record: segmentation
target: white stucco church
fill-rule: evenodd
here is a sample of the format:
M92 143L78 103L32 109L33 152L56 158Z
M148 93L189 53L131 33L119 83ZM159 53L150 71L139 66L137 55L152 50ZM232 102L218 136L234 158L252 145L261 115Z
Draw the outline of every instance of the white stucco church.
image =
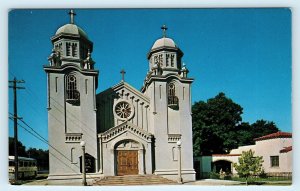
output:
M89 177L141 174L154 174L176 180L178 171L178 153L177 142L181 140L182 176L184 181L195 181L195 172L193 168L191 98L191 86L193 79L188 77L188 70L182 63L183 53L171 38L166 37L166 27L162 26L163 36L155 41L147 55L149 68L145 73L145 78L142 89L138 90L123 80L104 91L96 95L96 88L101 85L101 79L98 80L98 70L94 69L94 62L92 58L93 44L84 31L74 23L74 12L70 10L70 23L64 25L59 28L51 39L53 49L49 59L49 64L43 67L47 75L48 95L48 121L50 162L49 179L67 179L80 177L81 171L82 150L80 144L83 139L86 143L86 167Z

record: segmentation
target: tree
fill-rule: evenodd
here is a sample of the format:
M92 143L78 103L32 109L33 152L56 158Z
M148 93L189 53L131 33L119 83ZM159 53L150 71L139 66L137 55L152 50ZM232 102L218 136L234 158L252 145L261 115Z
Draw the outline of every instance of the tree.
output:
M198 132L194 133L193 132L194 152L194 156L198 156L203 155L214 153L219 153L223 152L223 142L221 138L215 134L213 130L214 128L203 126L205 127L199 128ZM213 141L213 145L212 143Z
M37 164L38 170L48 170L49 168L49 151L47 150L38 149L34 148L30 148L26 151L28 156L37 160Z
M251 128L252 128L250 124L247 122L242 122L242 123L238 125L236 133L236 138L238 142L238 145L241 146L253 144L253 136Z
M18 139L17 145L18 151L18 156L27 157L26 148ZM10 156L14 156L15 155L14 151L15 153L14 142L14 138L10 137L9 138L9 154Z
M239 105L235 103L229 98L226 97L224 93L219 93L217 96L208 100L207 103L200 101L195 103L192 108L193 118L193 130L194 152L194 156L205 155L215 153L225 153L234 148L238 147L238 142L236 139L236 132L238 127L242 120L241 114L243 113L243 108Z
M259 121L258 119L255 123L251 124L251 128L252 140L255 138L256 138L269 134L274 133L279 131L279 130L275 124L276 123L268 121L261 119ZM254 145L254 140L253 143Z
M213 98L207 100L207 102L201 101L197 102L196 101L192 107L193 127L193 140L194 156L228 153L231 150L239 146L255 144L253 139L272 133L279 131L274 122L272 122L261 119L250 125L248 122L243 122L241 116L243 112L243 108L225 95L222 92Z
M38 149L34 148L29 148L27 151L26 148L19 140L18 142L18 156L21 157L28 157L33 158L37 160L37 164L38 170L48 170L49 168L49 151L47 150ZM9 155L14 156L14 138L10 137L9 138Z
M279 130L275 124L276 123L272 122L261 119L262 120L258 120L254 123L250 125L249 123L244 122L239 125L237 132L237 137L239 144L240 145L238 146L255 144L255 143L254 139L259 137L267 135L273 133L278 132Z
M246 179L246 185L248 185L248 178L251 176L257 175L261 174L263 170L262 165L263 161L262 156L254 156L254 151L250 150L248 151L243 151L241 157L238 158L239 163L234 163L233 165L237 172L240 177L245 177Z

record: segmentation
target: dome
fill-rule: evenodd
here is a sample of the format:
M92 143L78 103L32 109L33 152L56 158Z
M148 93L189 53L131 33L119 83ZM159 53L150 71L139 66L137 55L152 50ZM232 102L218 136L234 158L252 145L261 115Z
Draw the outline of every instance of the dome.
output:
M177 48L177 46L174 41L170 38L162 37L164 38L161 38L155 41L155 42L151 49L154 49L162 47L168 47Z
M57 30L55 35L62 34L60 33L67 34L78 35L82 37L86 37L84 38L88 39L87 35L81 28L74 24L66 24L64 25Z

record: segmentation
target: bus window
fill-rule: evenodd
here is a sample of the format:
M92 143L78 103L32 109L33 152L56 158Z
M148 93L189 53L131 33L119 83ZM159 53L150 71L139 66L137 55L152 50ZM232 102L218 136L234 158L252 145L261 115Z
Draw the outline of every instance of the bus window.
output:
M19 167L23 167L23 161L19 161Z
M28 166L28 162L26 161L22 162L24 163L24 167L27 167Z
M9 161L9 166L14 166L15 165L14 161Z

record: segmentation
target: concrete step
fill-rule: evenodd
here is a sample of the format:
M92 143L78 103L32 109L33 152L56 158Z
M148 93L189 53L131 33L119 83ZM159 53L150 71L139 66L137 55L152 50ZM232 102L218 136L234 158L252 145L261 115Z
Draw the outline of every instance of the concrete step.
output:
M120 185L153 185L162 184L166 185L177 184L177 183L173 181L162 177L157 175L129 175L127 176L108 176L101 179L95 179L94 184L95 185L113 185L111 186Z

